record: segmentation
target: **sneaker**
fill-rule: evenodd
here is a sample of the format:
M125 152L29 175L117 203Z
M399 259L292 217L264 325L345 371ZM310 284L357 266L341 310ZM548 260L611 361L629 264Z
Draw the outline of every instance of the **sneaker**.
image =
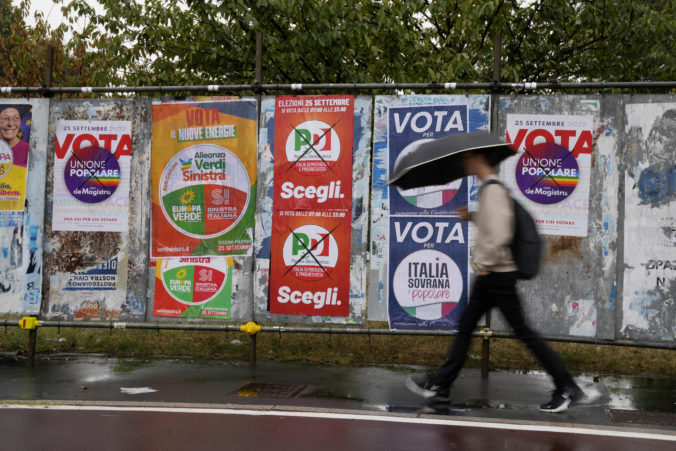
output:
M547 403L540 405L539 410L552 413L557 413L565 411L572 405L583 400L585 396L581 389L576 387L571 389L560 390L556 390L553 392L552 399Z
M410 376L406 381L405 385L412 392L422 397L434 402L450 402L449 387L445 387L431 384L429 379L416 376Z

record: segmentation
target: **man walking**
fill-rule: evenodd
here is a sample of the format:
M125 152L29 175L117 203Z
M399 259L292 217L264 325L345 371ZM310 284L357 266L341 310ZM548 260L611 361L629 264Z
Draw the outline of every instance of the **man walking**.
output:
M563 412L574 402L582 400L585 396L566 369L560 358L544 341L539 335L525 324L519 299L516 290L517 270L510 248L514 232L514 204L507 191L500 183L493 183L498 180L484 153L480 151L466 151L461 159L466 175L477 175L482 183L478 212L470 213L465 206L458 210L461 220L472 220L478 229L474 253L474 260L479 269L467 307L460 318L458 334L450 349L448 357L434 375L427 379L411 377L406 381L406 386L414 393L434 401L450 402L449 391L452 384L457 377L467 357L472 332L481 316L493 307L499 308L519 339L527 345L553 379L556 388L550 401L540 406L540 410L548 412Z

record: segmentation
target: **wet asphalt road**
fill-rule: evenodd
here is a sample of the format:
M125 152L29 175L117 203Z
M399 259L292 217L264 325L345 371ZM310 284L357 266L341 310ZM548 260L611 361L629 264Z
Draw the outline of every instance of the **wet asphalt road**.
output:
M285 414L260 416L244 415L235 412L221 413L169 412L51 410L42 409L0 409L0 431L4 449L21 450L25 449L42 450L67 449L134 450L217 449L252 450L443 450L448 449L471 450L517 449L534 450L674 450L674 442L641 438L609 437L562 432L510 430L497 430L489 427L437 424L404 423L358 418L324 418L290 417Z
M548 399L551 384L542 373L491 372L488 381L481 381L478 370L466 369L453 388L451 405L431 406L403 388L405 378L424 369L404 366L340 368L264 363L251 368L246 363L198 362L180 359L133 360L91 356L40 356L32 369L23 362L0 357L0 449L192 449L206 447L221 449L427 449L567 449L676 449L676 380L621 377L577 377L586 392L595 399L588 404L577 406L561 414L547 414L537 411L537 405Z

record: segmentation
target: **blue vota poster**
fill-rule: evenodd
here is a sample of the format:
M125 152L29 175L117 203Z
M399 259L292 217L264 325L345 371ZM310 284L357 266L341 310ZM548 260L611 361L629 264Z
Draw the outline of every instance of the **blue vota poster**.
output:
M390 219L390 269L388 314L391 329L456 329L460 314L466 305L468 294L468 224L453 217L411 217L397 216Z
M468 180L460 179L447 184L407 190L389 187L390 226L389 243L389 279L388 314L391 329L455 329L461 312L467 302L469 245L468 225L458 220L455 211L459 206L466 205L468 200ZM388 130L389 170L392 175L396 171L398 163L404 155L415 151L422 143L457 133L469 132L468 104L442 105L425 105L390 107L388 111Z

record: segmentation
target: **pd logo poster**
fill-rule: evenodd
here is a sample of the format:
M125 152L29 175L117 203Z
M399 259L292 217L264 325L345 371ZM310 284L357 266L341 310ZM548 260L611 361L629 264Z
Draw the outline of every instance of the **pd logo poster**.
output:
M517 158L508 159L505 163L505 181L512 188L512 192L533 215L541 233L552 235L587 236L589 193L591 166L593 116L507 114L506 139L518 149L519 153Z
M229 319L231 315L232 273L232 258L227 257L183 257L181 258L158 259L156 264L155 293L153 315L158 316L192 318L212 318Z
M130 171L132 150L131 139L131 121L91 121L61 120L56 123L55 142L52 229L60 231L101 231L124 232L128 229Z
M343 211L274 211L271 244L270 295L270 313L281 314L331 316L349 317L350 255L351 221L349 212Z
M453 134L468 132L468 105L427 105L426 106L390 107L388 113L389 173L394 174L402 158L417 149L422 143ZM460 205L466 203L466 183L462 178L447 184L404 190L394 186L390 187L390 215L406 214L425 215L451 214Z
M0 210L24 211L30 133L32 120L32 106L23 104L0 104L0 145Z
M391 329L455 329L468 298L468 262L469 256L467 223L448 217L397 217L391 219L390 239L393 244L390 248L390 263L388 313Z
M245 255L251 253L256 176L256 103L252 100L163 104L153 106L152 183L152 253L153 257L191 256Z
M281 96L276 98L275 121L274 208L281 210L304 209L335 209L352 210L352 159L354 115L354 96L340 96L307 96L299 97Z

